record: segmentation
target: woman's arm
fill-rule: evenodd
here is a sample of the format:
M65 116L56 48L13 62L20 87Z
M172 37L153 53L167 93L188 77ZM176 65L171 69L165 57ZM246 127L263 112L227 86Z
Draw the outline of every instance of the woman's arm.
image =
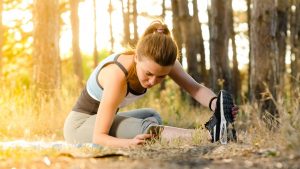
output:
M112 64L102 69L99 75L100 79L98 78L101 83L102 87L104 88L102 98L98 110L96 118L94 131L93 136L93 143L94 143L106 146L119 147L128 147L132 145L136 145L144 143L144 142L148 135L140 135L133 139L122 139L114 137L108 135L116 113L118 106L124 98L126 94L127 90L126 78L123 72L116 65Z
M186 91L196 100L203 105L208 107L211 99L216 96L214 92L205 86L198 83L188 74L184 71L181 65L178 61L176 61L169 75L176 83ZM216 103L216 99L214 99L211 106L212 110L215 110Z

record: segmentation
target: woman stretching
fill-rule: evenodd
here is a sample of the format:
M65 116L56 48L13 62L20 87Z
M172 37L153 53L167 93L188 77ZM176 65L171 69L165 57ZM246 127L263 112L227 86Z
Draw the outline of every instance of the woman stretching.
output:
M153 21L139 40L135 50L129 51L123 53L110 55L99 64L91 74L86 85L72 110L69 114L64 125L64 137L67 142L76 143L93 143L105 146L118 147L129 147L144 144L146 140L155 136L149 131L158 128L162 130L159 134L160 138L169 140L173 138L191 138L195 130L189 129L185 129L167 126L162 126L162 121L159 115L155 110L148 108L138 109L126 112L118 112L119 108L123 107L144 96L148 89L161 82L167 76L174 80L178 85L186 91L201 104L208 107L215 112L213 117L206 126L212 134L212 142L223 139L222 132L226 132L226 127L233 122L235 116L238 108L233 105L230 95L226 92L220 92L218 97L208 88L198 83L189 75L184 71L180 63L176 60L178 55L178 48L170 33L166 25L159 21ZM223 124L225 119L225 127Z

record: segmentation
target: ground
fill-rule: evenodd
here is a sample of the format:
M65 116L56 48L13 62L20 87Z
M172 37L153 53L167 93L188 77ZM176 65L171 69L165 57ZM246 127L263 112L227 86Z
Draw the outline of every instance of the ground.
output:
M246 168L248 169L261 168L275 169L274 168L300 169L300 153L288 151L284 149L278 149L270 148L262 149L255 145L250 145L243 143L230 143L226 145L222 145L218 143L208 143L210 144L190 146L192 145L168 146L147 146L135 149L119 149L109 150L97 156L87 156L69 153L46 153L33 156L27 159L28 154L23 152L24 157L18 157L18 159L3 157L0 158L0 168L34 168L38 169L49 168L62 169L66 168L75 169L120 169L138 169L142 168L151 169L190 169L194 168L217 169L233 169Z

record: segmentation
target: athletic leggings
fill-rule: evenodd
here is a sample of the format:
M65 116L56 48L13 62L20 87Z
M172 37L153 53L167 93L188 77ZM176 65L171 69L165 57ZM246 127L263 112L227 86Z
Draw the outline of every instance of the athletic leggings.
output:
M118 113L116 115L110 130L109 135L119 138L133 138L139 134L146 133L149 126L163 124L160 116L155 110L148 108L144 108L142 109L138 109L126 112ZM93 133L94 128L95 124L96 115L91 115L74 111L71 111L65 121L64 126L64 137L67 142L74 143L92 143Z

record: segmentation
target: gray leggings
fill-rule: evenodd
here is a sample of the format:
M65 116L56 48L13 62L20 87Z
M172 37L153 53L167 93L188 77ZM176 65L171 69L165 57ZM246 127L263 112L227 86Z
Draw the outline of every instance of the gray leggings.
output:
M116 115L110 130L109 135L119 138L133 138L139 134L146 133L149 126L162 124L161 118L159 114L155 110L148 108L142 108L144 109L139 109L126 112L118 113ZM73 111L69 113L69 114L65 121L64 128L64 137L67 142L74 143L91 143L93 136L93 132L95 124L96 115L90 115L83 113Z

